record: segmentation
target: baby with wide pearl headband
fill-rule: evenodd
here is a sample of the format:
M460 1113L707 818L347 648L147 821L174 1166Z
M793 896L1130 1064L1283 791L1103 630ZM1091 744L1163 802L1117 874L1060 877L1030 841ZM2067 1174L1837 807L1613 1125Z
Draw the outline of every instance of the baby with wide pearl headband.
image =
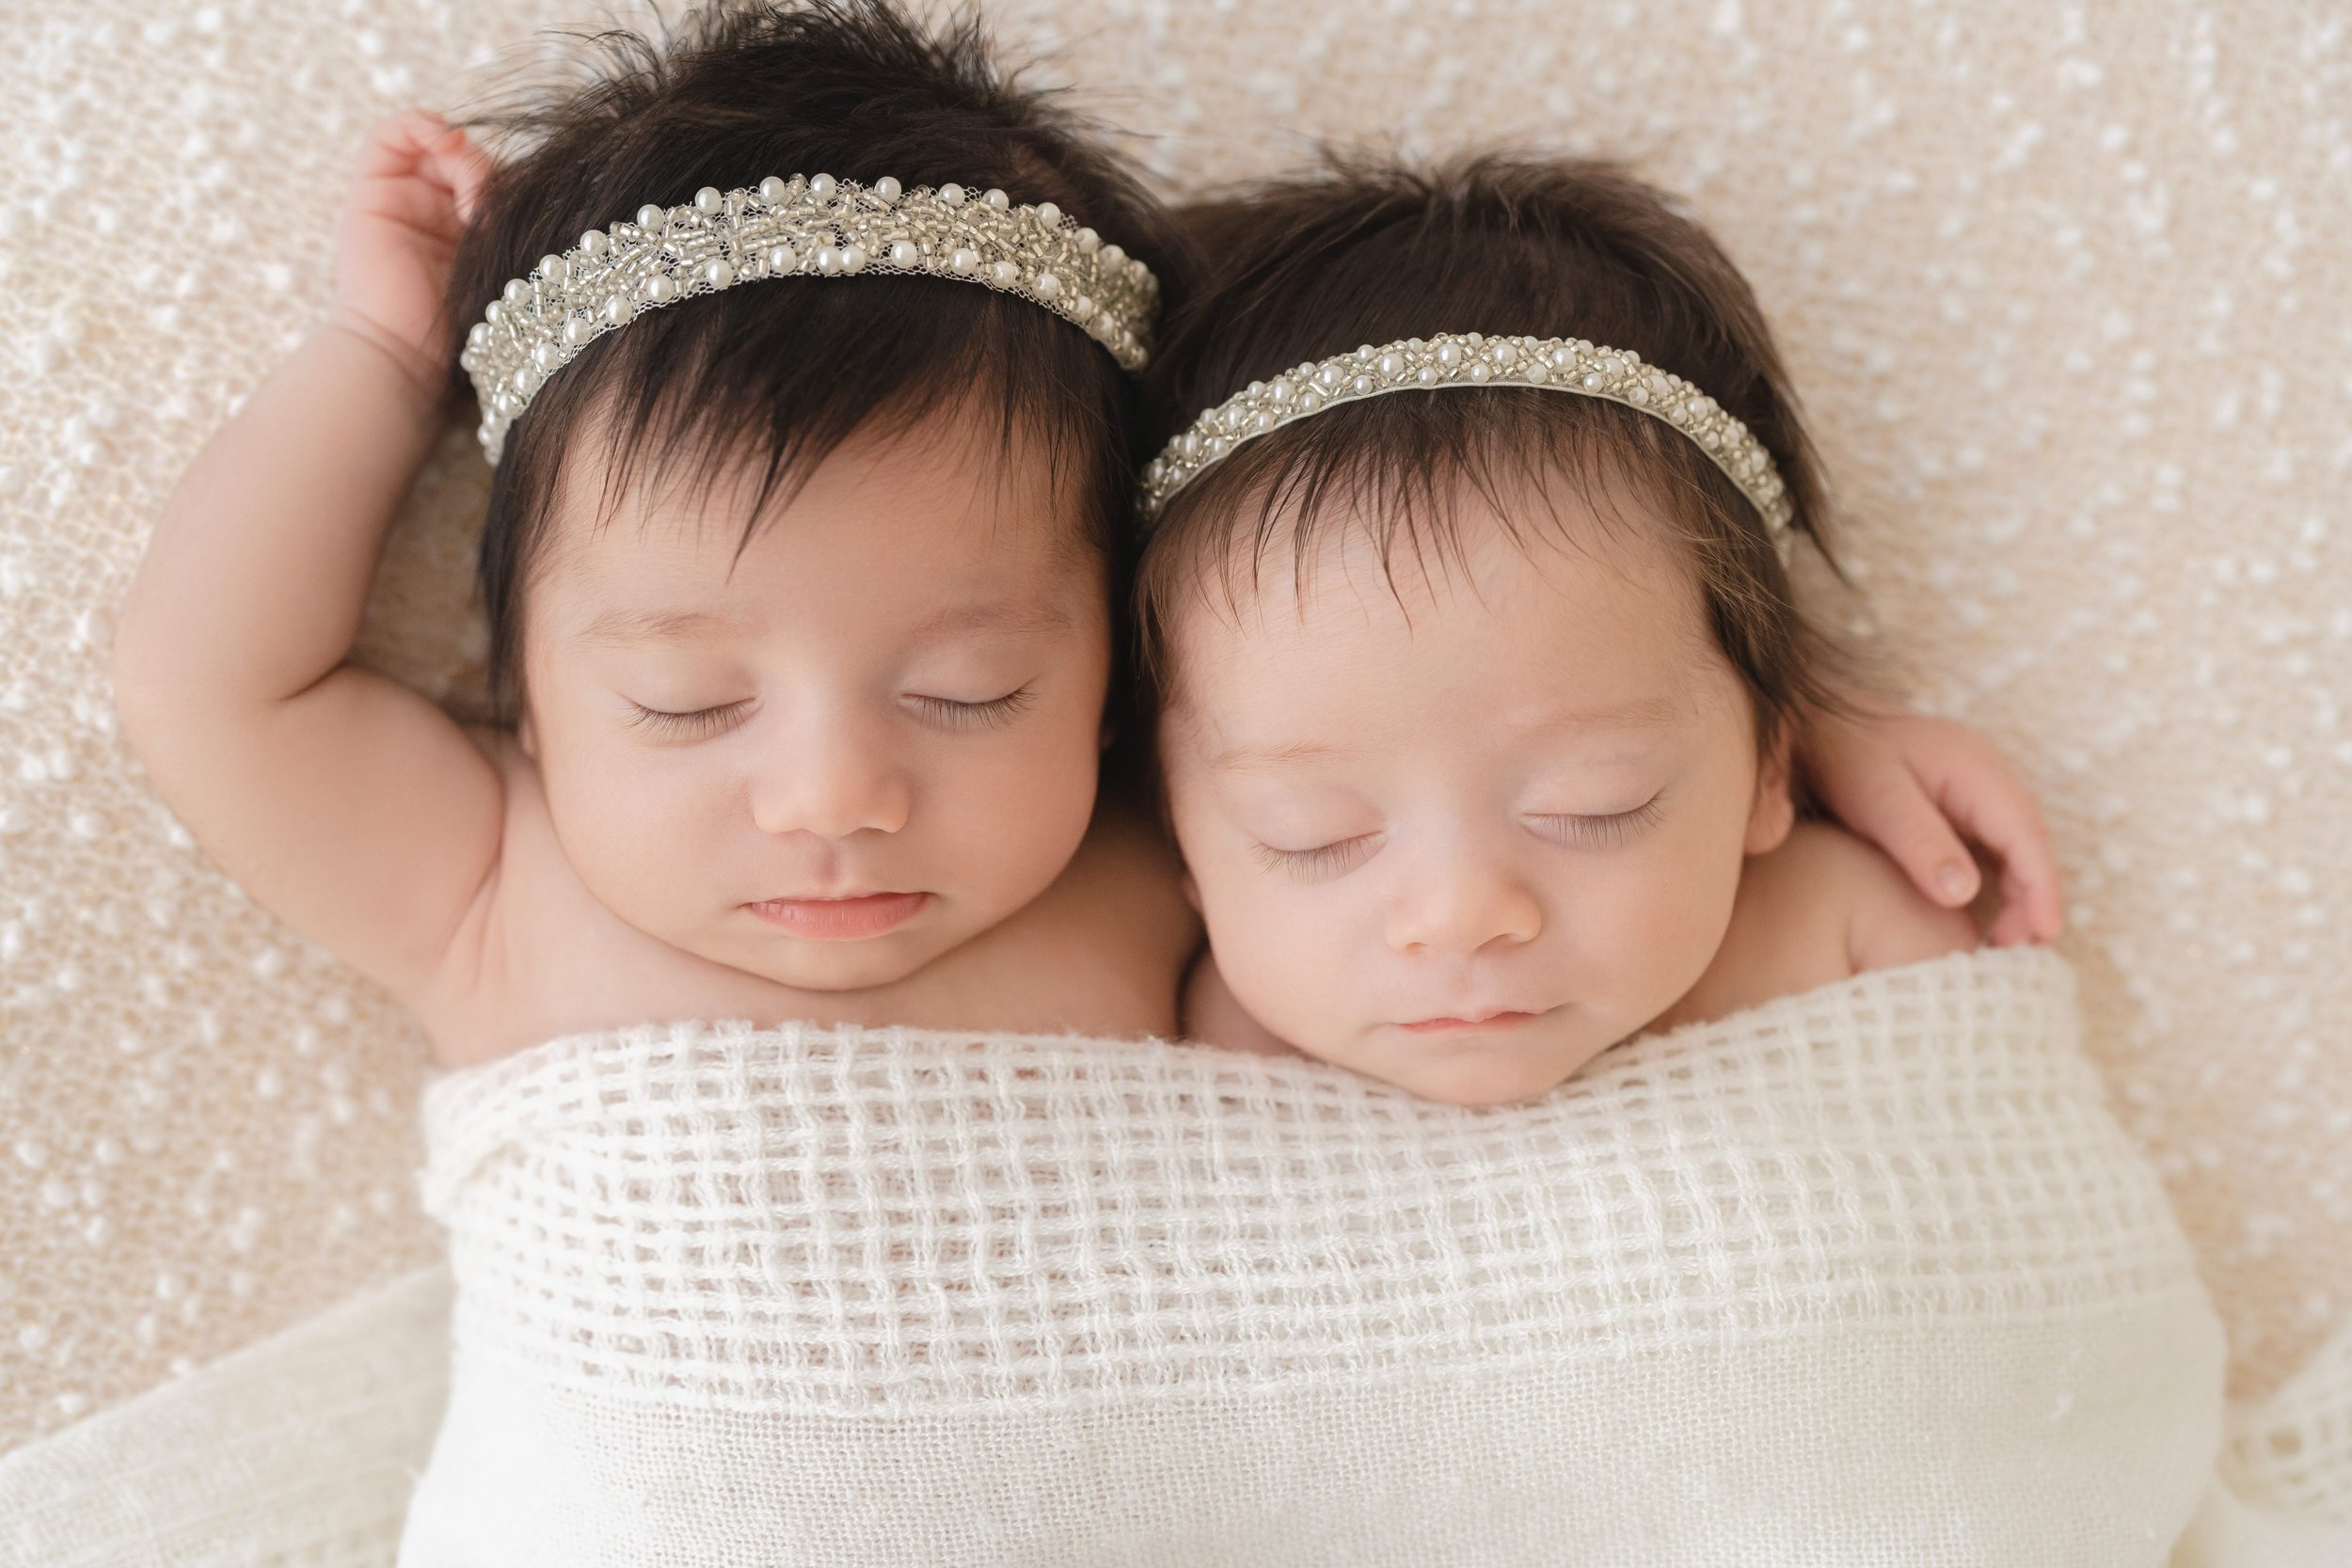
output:
M1747 285L1707 232L1613 166L1486 159L1431 177L1369 165L1267 186L1200 215L1217 273L1172 325L1158 372L1172 436L1142 476L1138 619L1155 691L1168 809L1211 942L1187 986L1186 1028L1208 1042L1313 1055L1449 1101L1489 1104L1541 1094L1618 1039L1975 943L1974 868L1947 886L1919 854L1957 819L2009 863L1996 941L2054 935L2057 895L2038 818L1994 752L1963 730L1858 705L1790 589L1794 552L1822 546L1821 486L1776 352ZM1912 863L1925 892L1868 842L1798 812L1798 762Z
M190 832L259 902L380 983L421 1018L444 1066L476 1063L565 1035L671 1018L1167 1035L1197 926L1178 895L1173 860L1143 812L1097 805L1117 594L1114 545L1131 503L1133 372L1148 360L1169 233L1157 207L1085 129L998 73L973 22L929 33L887 0L708 6L654 40L600 33L586 77L495 119L525 150L494 169L467 135L421 111L377 126L342 211L334 312L211 442L163 515L120 621L117 689L129 736ZM453 369L471 381L493 479L480 557L496 712L472 728L348 657L386 526L445 420Z

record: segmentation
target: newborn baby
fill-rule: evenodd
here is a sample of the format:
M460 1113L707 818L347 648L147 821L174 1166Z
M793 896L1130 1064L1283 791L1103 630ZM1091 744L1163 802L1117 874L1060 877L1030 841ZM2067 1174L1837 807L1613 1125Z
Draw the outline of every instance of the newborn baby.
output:
M1793 719L1826 697L1820 641L1792 600L1786 553L1798 533L1821 544L1819 487L1780 363L1747 286L1705 232L1608 167L1485 162L1433 183L1377 168L1271 188L1209 218L1225 270L1170 345L1169 395L1185 428L1146 476L1146 506L1157 514L1140 575L1140 617L1157 686L1168 806L1211 942L1187 989L1188 1031L1224 1045L1300 1051L1449 1101L1484 1104L1540 1094L1625 1037L1975 944L1970 917L1925 899L1879 851L1828 823L1798 820L1789 760Z

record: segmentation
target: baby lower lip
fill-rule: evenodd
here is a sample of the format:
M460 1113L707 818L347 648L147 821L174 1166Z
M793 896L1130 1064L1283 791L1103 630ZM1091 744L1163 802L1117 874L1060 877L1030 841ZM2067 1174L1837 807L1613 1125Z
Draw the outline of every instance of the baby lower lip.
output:
M891 892L834 898L781 898L745 905L756 917L793 935L815 941L854 941L883 935L905 924L929 901L930 894Z
M1505 1030L1541 1016L1532 1012L1507 1011L1474 1019L1438 1018L1401 1023L1397 1026L1416 1035L1435 1035Z

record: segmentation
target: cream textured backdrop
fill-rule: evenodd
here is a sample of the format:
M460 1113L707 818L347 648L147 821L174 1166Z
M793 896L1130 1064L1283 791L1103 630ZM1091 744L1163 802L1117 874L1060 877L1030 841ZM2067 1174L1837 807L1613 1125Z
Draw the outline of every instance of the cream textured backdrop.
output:
M2093 1051L2175 1197L2231 1329L2241 1391L2270 1386L2352 1311L2352 12L2323 0L1788 4L1427 0L1248 6L1206 0L1004 0L993 15L1015 49L1041 49L1175 189L1292 164L1318 135L1386 133L1422 151L1499 139L1630 155L1721 231L1773 313L1847 508L1849 554L1875 611L1854 621L1926 703L2001 738L2045 800L2066 865ZM412 1198L421 1040L393 1007L249 905L173 827L113 733L105 685L107 618L155 509L190 453L324 306L333 208L363 126L397 105L460 103L471 72L544 24L599 13L558 1L17 0L0 96L0 1449L124 1398L433 1256L437 1241ZM453 433L392 546L367 648L386 667L461 700L467 689L466 526L485 490L479 457Z

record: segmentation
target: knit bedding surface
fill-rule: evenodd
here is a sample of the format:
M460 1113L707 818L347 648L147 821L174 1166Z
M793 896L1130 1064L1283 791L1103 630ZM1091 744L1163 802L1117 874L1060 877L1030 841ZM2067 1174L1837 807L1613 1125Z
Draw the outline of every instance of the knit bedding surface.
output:
M2158 1564L2188 1524L2221 1445L2222 1334L2156 1178L2119 1128L2079 1045L2073 971L2042 951L1985 951L1861 976L1719 1022L1631 1040L1538 1101L1477 1111L1431 1103L1328 1066L1168 1043L679 1022L556 1040L429 1086L426 1205L450 1229L455 1287L450 1403L405 1527L404 1568L485 1564L1454 1563Z

